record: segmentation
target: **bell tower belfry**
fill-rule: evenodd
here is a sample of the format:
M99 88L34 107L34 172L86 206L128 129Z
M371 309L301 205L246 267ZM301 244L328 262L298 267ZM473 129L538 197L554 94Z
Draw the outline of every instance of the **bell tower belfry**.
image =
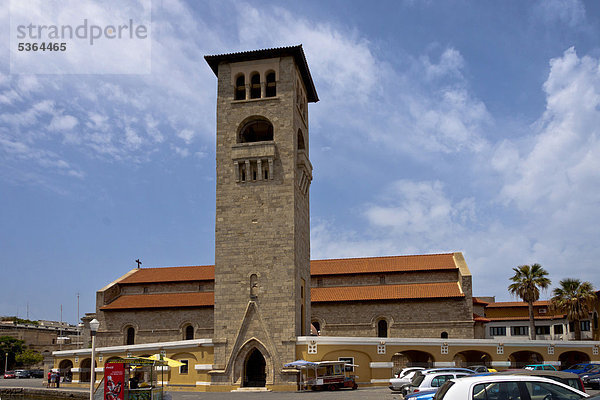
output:
M308 103L319 101L302 47L298 46L210 56L204 57L218 78L217 108L215 270L214 311L214 369L210 372L212 385L222 385L223 389L254 386L295 390L297 377L282 366L296 359L296 337L310 333L310 256L309 189L312 178L312 166L309 160Z

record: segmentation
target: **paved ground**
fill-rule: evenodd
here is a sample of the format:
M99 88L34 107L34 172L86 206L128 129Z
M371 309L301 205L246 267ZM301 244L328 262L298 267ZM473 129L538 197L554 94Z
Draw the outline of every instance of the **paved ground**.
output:
M341 390L333 392L272 392L250 393L213 393L191 392L171 392L173 400L226 400L230 399L239 400L246 400L279 399L286 400L290 399L318 400L323 399L327 400L332 399L396 400L402 400L401 394L391 392L387 387L365 388L360 388L357 390ZM43 380L39 379L5 380L0 378L0 387L18 387L43 388ZM86 390L81 388L73 388L68 385L61 385L60 389L62 390L86 392ZM600 391L594 390L587 390L588 394L592 395L600 393Z

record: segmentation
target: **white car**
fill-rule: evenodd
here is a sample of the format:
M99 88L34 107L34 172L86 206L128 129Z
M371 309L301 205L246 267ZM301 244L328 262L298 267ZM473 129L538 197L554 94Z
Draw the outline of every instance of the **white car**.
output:
M438 390L446 381L470 375L472 372L453 371L449 370L450 371L433 372L417 374L413 378L410 384L402 389L402 394L405 396L409 394L425 391Z
M408 367L403 369L399 372L395 378L390 379L389 384L389 388L394 391L397 391L401 389L401 387L410 383L416 371L424 370L424 367Z
M562 383L544 377L521 375L490 375L486 376L469 376L448 381L439 389L434 398L436 400L559 400L577 400L589 397L586 393L582 392Z

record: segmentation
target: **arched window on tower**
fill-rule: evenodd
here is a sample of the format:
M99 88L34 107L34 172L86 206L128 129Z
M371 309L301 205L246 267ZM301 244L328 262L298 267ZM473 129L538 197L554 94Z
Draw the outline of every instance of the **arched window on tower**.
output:
M443 339L447 339L448 337L448 332L445 331L441 333L441 338Z
M388 324L386 320L384 319L382 319L378 321L377 327L377 331L378 337L388 337Z
M135 344L135 330L133 327L129 327L126 332L126 345L131 345Z
M244 100L246 99L245 78L245 77L242 73L241 75L237 77L236 81L235 90L235 100Z
M252 99L254 99L261 98L261 96L260 73L256 72L251 75L250 97Z
M305 150L305 148L304 137L302 132L299 128L297 135L297 142L298 150Z
M255 120L245 125L241 131L238 139L240 143L247 143L265 141L273 141L273 126L269 121L265 120Z
M194 329L192 325L188 325L185 329L185 340L193 340L194 338Z
M266 97L275 97L276 95L276 76L275 72L272 71L267 73L266 78Z

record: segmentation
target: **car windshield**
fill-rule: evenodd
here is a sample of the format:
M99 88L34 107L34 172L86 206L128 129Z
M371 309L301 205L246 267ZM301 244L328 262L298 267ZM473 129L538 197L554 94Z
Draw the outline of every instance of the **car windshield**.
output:
M583 364L575 364L577 365L573 365L567 369L584 369L585 367L585 365Z

